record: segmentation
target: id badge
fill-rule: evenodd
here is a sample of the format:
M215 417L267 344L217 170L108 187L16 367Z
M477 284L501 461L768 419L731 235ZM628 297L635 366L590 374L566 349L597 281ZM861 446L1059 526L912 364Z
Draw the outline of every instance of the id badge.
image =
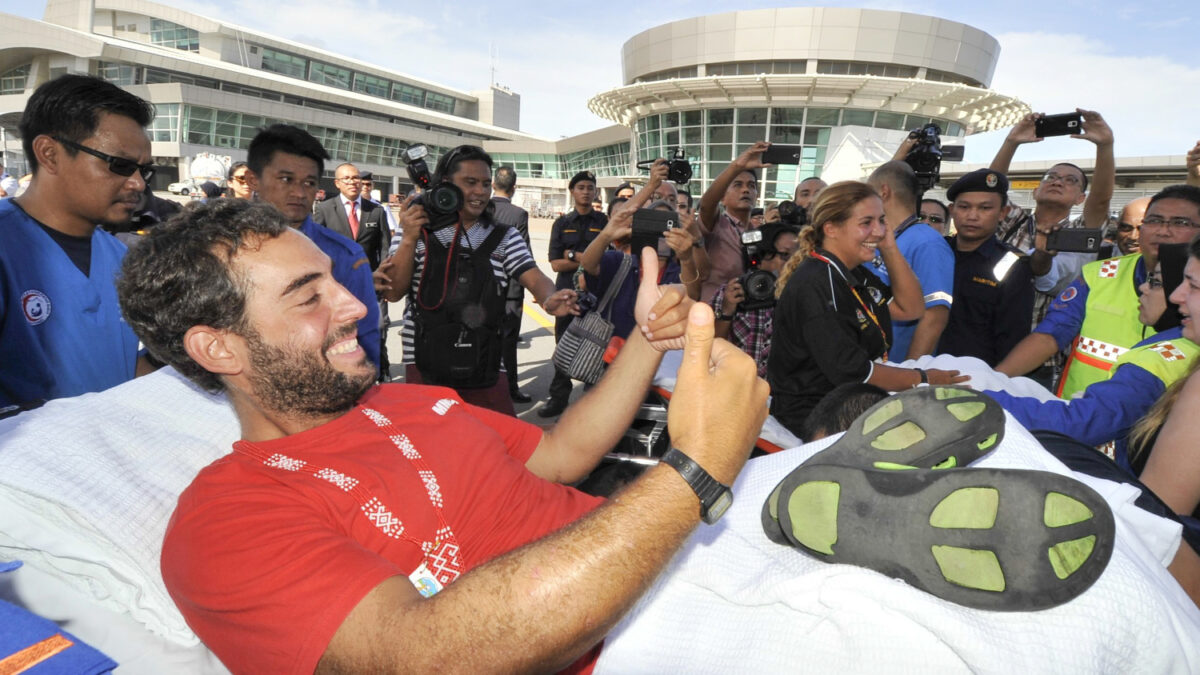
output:
M426 563L422 563L409 577L410 581L422 596L426 598L432 597L444 588L443 584L439 581L429 569Z

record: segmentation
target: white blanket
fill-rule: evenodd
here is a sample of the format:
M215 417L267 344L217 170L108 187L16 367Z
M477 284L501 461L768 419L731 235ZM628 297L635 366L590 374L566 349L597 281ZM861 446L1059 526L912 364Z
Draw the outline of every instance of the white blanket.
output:
M762 504L775 485L800 462L832 443L835 437L751 461L734 485L735 502L723 520L712 527L701 527L641 601L607 639L597 673L712 672L999 672L1200 673L1200 612L1165 570L1180 543L1180 526L1131 505L1137 489L1069 472L1009 416L1005 441L977 466L1042 469L1072 475L1100 492L1114 509L1118 537L1111 562L1094 586L1069 603L1041 612L988 612L957 606L870 570L846 565L827 565L796 550L769 542L759 524ZM973 374L972 387L1018 390L1029 395L1050 396L1032 381L1012 382L971 360L928 356L915 365L959 369Z
M127 613L159 635L184 646L200 643L166 593L159 567L162 539L179 495L203 466L228 453L241 428L224 396L212 396L200 390L172 369L164 369L107 391L50 402L43 407L0 422L0 560L18 559L95 598L104 608Z

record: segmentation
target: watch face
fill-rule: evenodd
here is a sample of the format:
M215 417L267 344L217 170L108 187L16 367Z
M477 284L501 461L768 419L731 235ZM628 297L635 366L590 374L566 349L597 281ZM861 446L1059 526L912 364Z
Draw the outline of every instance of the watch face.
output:
M732 491L726 488L711 506L707 510L703 515L703 520L708 524L712 524L721 518L732 504Z

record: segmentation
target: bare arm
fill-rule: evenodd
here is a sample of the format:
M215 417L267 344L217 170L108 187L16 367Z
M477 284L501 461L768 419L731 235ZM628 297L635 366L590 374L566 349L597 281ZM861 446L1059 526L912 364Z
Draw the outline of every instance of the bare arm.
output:
M1071 138L1088 140L1096 145L1096 155L1094 172L1083 208L1084 223L1086 227L1099 228L1105 225L1109 216L1109 209L1115 184L1115 164L1113 148L1113 131L1098 112L1078 109L1083 118L1082 128L1084 133Z
M737 157L717 176L701 197L698 211L701 231L706 235L710 234L716 222L718 208L731 182L742 172L748 169L761 168L765 166L761 160L761 155L771 145L764 141L759 141Z
M566 666L600 640L660 572L699 520L698 499L674 469L661 465L652 468L612 500L566 528L472 570L430 600L422 600L405 577L393 577L372 590L347 617L328 646L317 672L367 672L424 671L445 668L447 662L464 671L553 671ZM712 340L712 310L698 303L692 307L687 330L687 347L667 421L676 445L720 481L730 485L743 464L766 413L767 384L755 377L754 362L725 342Z
M887 268L889 280L893 293L893 297L889 305L889 310L892 317L898 320L915 320L921 318L925 311L924 298L920 284L908 263L898 249L891 227L885 229L886 233L883 239L879 242L878 249Z
M1200 447L1196 443L1195 420L1200 419L1200 376L1191 375L1186 382L1167 418L1148 458L1140 479L1177 514L1191 515L1200 503Z
M1035 121L1044 115L1040 113L1030 113L1015 125L1014 125L998 150L989 167L992 170L1000 173L1007 174L1018 146L1023 144L1038 142L1044 140L1036 136Z
M629 237L631 233L630 224L633 212L637 208L629 209L624 204L617 208L604 228L591 242L579 258L579 264L587 274L598 276L600 272L600 265L604 252L608 250L613 241Z
M1187 153L1186 158L1187 176L1186 183L1193 186L1200 187L1200 142L1197 142L1195 146Z
M921 369L897 367L876 363L873 367L871 374L866 382L889 391L899 391L921 385ZM960 375L958 370L925 369L926 379L930 385L955 384L968 381L969 375Z
M1010 377L1022 376L1036 369L1058 350L1056 340L1048 333L1032 332L1020 341L996 367L995 370Z
M410 208L413 196L404 199L400 225L402 232L402 237L396 252L386 261L387 269L382 262L379 270L385 273L381 276L376 274L375 281L377 290L381 291L389 302L398 302L407 292L411 286L415 265L417 241L422 228L429 222L424 208Z
M915 327L906 359L915 359L925 355L933 354L942 333L948 323L949 307L939 305L934 307L928 307L924 310L924 314Z

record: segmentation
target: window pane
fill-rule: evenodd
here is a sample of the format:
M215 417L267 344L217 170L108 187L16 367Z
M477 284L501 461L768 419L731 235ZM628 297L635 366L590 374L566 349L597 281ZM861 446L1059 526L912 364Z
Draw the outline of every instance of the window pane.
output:
M683 111L682 116L682 121L684 126L698 126L702 124L702 111L698 110L690 110L688 111Z
M834 109L810 108L808 111L807 125L814 125L835 126L839 124L839 118L840 110Z
M771 138L771 142L785 144L800 144L802 141L802 126L781 126L777 125L772 127Z
M828 128L806 128L804 136L804 145L827 145L831 130Z
M709 143L731 143L733 140L733 127L710 127L708 130L708 139Z
M876 115L875 127L885 129L902 130L906 130L904 123L904 115L899 113L879 111Z
M798 125L803 123L804 108L774 108L772 111L772 122L777 125L790 124Z
M734 116L732 109L712 109L708 111L708 125L725 125L732 124Z
M872 126L875 113L869 110L856 110L848 109L843 112L843 120L843 125Z
M738 110L737 117L739 125L744 124L752 124L765 125L767 121L767 108L747 108Z

